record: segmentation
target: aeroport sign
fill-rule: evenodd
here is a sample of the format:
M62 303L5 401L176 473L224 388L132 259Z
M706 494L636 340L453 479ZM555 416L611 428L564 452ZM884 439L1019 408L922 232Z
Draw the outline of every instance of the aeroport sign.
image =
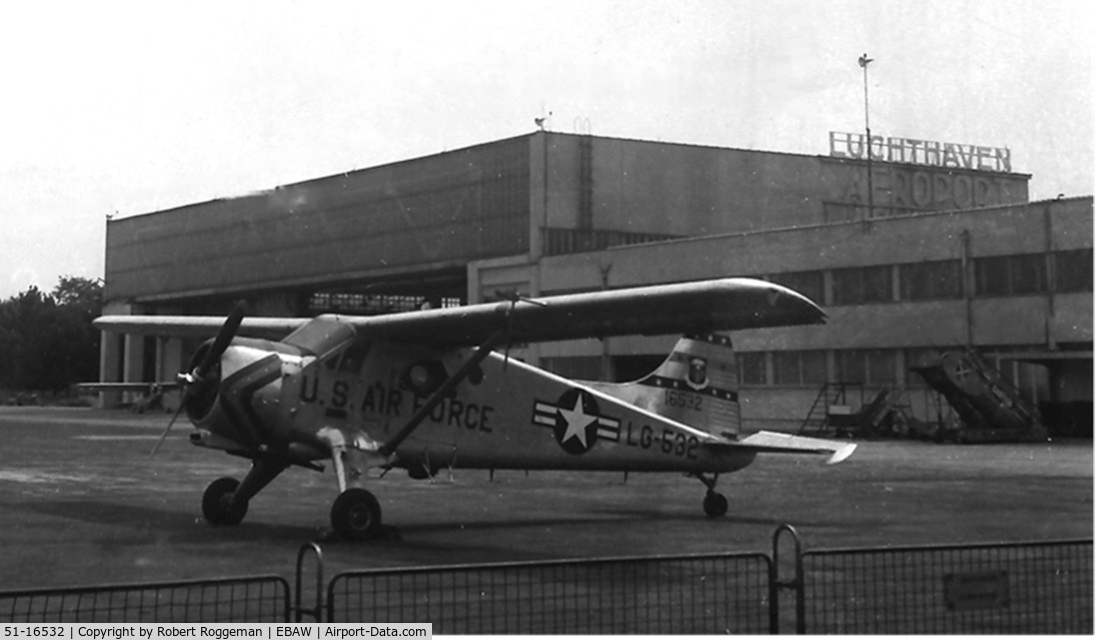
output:
M1011 172L1011 151L1006 148L871 135L870 146L866 144L866 135L862 134L839 132L830 132L830 156L849 159L866 160L869 151L872 160L887 162L916 164L928 166L998 172Z

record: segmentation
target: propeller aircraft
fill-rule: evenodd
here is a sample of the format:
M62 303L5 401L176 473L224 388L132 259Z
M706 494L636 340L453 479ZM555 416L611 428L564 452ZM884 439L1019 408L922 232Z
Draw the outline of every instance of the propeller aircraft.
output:
M330 510L331 527L341 537L359 541L377 536L383 520L379 502L367 488L370 470L404 469L413 479L425 479L445 468L682 472L705 484L704 511L711 518L725 515L729 502L715 489L720 475L747 467L758 453L825 454L829 463L841 462L855 450L855 444L762 431L742 437L734 353L730 339L719 331L825 322L823 310L804 296L775 284L747 278L726 278L527 299L515 296L503 301L375 316L322 315L314 318L247 318L241 304L225 319L209 316L103 316L94 322L102 330L129 334L214 337L201 344L176 383L181 392L180 407L157 444L158 448L184 410L195 428L189 441L252 461L243 479L221 478L211 482L202 499L203 516L214 525L240 524L253 497L290 465L323 471L322 461L331 461L339 490ZM628 383L573 381L508 356L511 344L623 335L662 335L684 334L663 364L647 377ZM102 383L88 387L115 388L132 383Z

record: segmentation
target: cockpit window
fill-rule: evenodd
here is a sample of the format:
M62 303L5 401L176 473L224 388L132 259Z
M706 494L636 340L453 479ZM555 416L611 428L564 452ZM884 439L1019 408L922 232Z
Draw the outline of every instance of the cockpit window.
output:
M351 372L355 373L359 372L370 349L370 343L363 341L354 343L343 352L340 358L337 369L342 372Z
M370 343L365 341L356 341L346 348L342 350L335 352L324 358L320 365L331 371L358 373L362 367L365 360L370 350Z
M319 357L324 357L356 338L356 332L353 326L334 320L323 318L315 318L288 335L282 342L299 348Z

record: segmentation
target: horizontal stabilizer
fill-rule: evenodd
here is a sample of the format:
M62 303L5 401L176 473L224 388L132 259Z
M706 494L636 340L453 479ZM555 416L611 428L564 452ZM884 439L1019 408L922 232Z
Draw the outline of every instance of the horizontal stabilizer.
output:
M708 442L703 446L746 448L762 453L823 454L831 454L825 464L836 464L842 462L852 455L857 447L856 443L844 442L765 431L761 431L737 441L719 442Z

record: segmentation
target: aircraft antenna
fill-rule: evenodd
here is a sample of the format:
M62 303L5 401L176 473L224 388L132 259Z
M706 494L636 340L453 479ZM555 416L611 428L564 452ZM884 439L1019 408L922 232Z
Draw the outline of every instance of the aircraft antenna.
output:
M534 122L538 127L540 131L547 131L546 122L554 113L551 111L547 113L544 111L545 115L538 117L534 118Z

